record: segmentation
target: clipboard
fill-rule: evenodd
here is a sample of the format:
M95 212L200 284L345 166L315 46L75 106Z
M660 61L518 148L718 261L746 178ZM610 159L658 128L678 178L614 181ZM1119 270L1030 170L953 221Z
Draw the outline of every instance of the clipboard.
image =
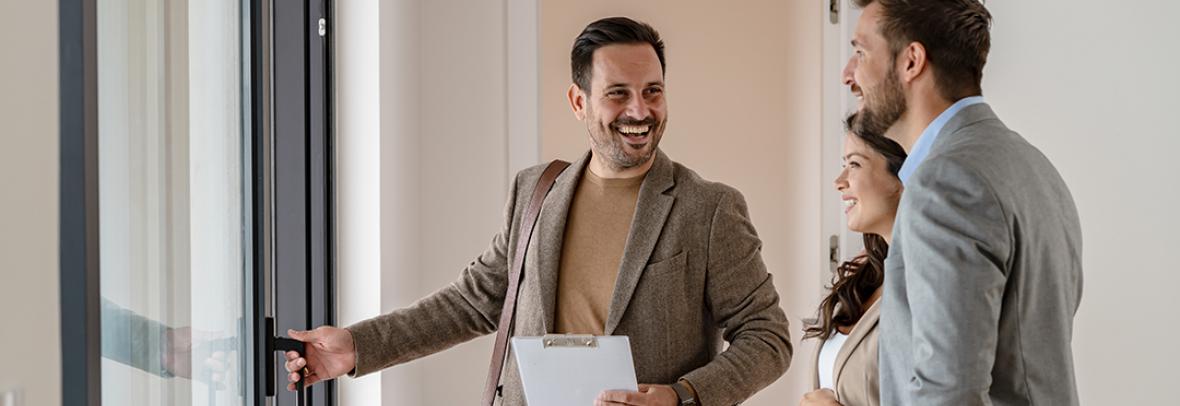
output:
M515 337L511 340L519 371L527 404L531 406L549 406L592 405L600 392L604 390L638 390L629 340L627 336L553 335L538 337Z

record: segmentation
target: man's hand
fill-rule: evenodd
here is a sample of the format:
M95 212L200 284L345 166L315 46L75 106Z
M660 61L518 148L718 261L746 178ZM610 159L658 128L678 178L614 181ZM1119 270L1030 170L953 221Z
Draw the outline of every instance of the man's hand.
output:
M800 403L800 406L842 406L838 401L834 392L830 389L820 389L808 393L804 395Z
M178 377L191 379L192 375L192 365L191 365L193 342L194 341L193 330L189 327L182 327L180 328L169 328L164 332L165 348L161 355L161 362L165 370L172 375Z
M328 326L322 326L310 331L300 331L288 330L288 335L292 338L306 343L305 350L305 358L292 351L286 352L286 370L290 373L288 377L288 390L295 390L294 382L299 381L301 375L295 371L302 371L306 367L305 387L321 381L335 378L345 374L354 369L356 365L355 352L355 346L351 333L344 329Z
M225 351L212 348L202 348L210 345L215 342L222 342L236 339L232 337L215 338L217 334L193 329L187 326L178 328L169 328L165 333L165 348L161 355L163 368L170 374L177 377L189 379L194 379L194 375L198 375L195 380L213 385L218 389L224 389L225 385L226 375L230 368ZM208 357L196 368L199 373L194 374L194 368L192 364L195 348L199 350L195 353Z
M177 328L168 328L164 333L165 347L161 354L161 362L165 370L174 376L190 379L194 378L192 361L194 348L203 347L216 340L218 336L214 333L196 330L186 326ZM225 361L226 356L224 351L205 349L210 352L197 352L210 355L202 364L213 374L224 372L227 368ZM233 338L221 338L221 340L231 339Z
M654 385L640 384L638 388L639 392L621 391L605 391L601 392L595 401L595 406L620 406L624 405L639 406L677 406L679 403L679 399L676 393L670 386L664 385Z

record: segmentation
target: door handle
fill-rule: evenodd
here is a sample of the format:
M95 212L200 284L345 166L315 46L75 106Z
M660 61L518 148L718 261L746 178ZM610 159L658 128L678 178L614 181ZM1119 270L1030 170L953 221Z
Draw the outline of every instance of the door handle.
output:
M267 316L266 321L267 327L266 338L267 348L265 352L270 355L276 352L281 352L294 351L298 353L302 356L306 355L305 350L305 344L300 341L286 337L276 336L275 331L275 322L273 318ZM267 363L268 368L268 382L266 390L267 396L273 397L276 393L276 384L274 366L273 360ZM300 374L300 379L295 384L297 406L306 406L303 373L297 371L296 373Z

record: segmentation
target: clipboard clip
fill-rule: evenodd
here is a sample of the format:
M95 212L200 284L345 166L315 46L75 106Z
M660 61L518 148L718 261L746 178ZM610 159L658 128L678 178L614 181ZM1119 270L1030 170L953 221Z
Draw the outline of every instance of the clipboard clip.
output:
M560 347L598 348L598 341L596 337L592 335L555 334L543 335L542 340L543 348Z

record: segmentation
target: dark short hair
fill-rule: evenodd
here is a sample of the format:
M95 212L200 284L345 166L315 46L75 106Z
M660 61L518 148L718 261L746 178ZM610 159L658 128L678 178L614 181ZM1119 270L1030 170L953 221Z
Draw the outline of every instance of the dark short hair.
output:
M873 3L879 3L883 12L879 27L880 34L885 37L895 57L910 42L918 42L924 46L935 76L940 95L948 100L953 101L969 96L981 94L982 73L990 48L990 29L992 17L980 0L853 0L856 6L863 8Z
M626 17L609 17L592 22L578 36L574 42L571 54L571 66L573 82L582 90L589 93L589 85L591 81L593 58L594 51L602 47L614 44L648 44L652 46L660 62L662 74L666 72L664 50L664 44L657 31L649 25Z

